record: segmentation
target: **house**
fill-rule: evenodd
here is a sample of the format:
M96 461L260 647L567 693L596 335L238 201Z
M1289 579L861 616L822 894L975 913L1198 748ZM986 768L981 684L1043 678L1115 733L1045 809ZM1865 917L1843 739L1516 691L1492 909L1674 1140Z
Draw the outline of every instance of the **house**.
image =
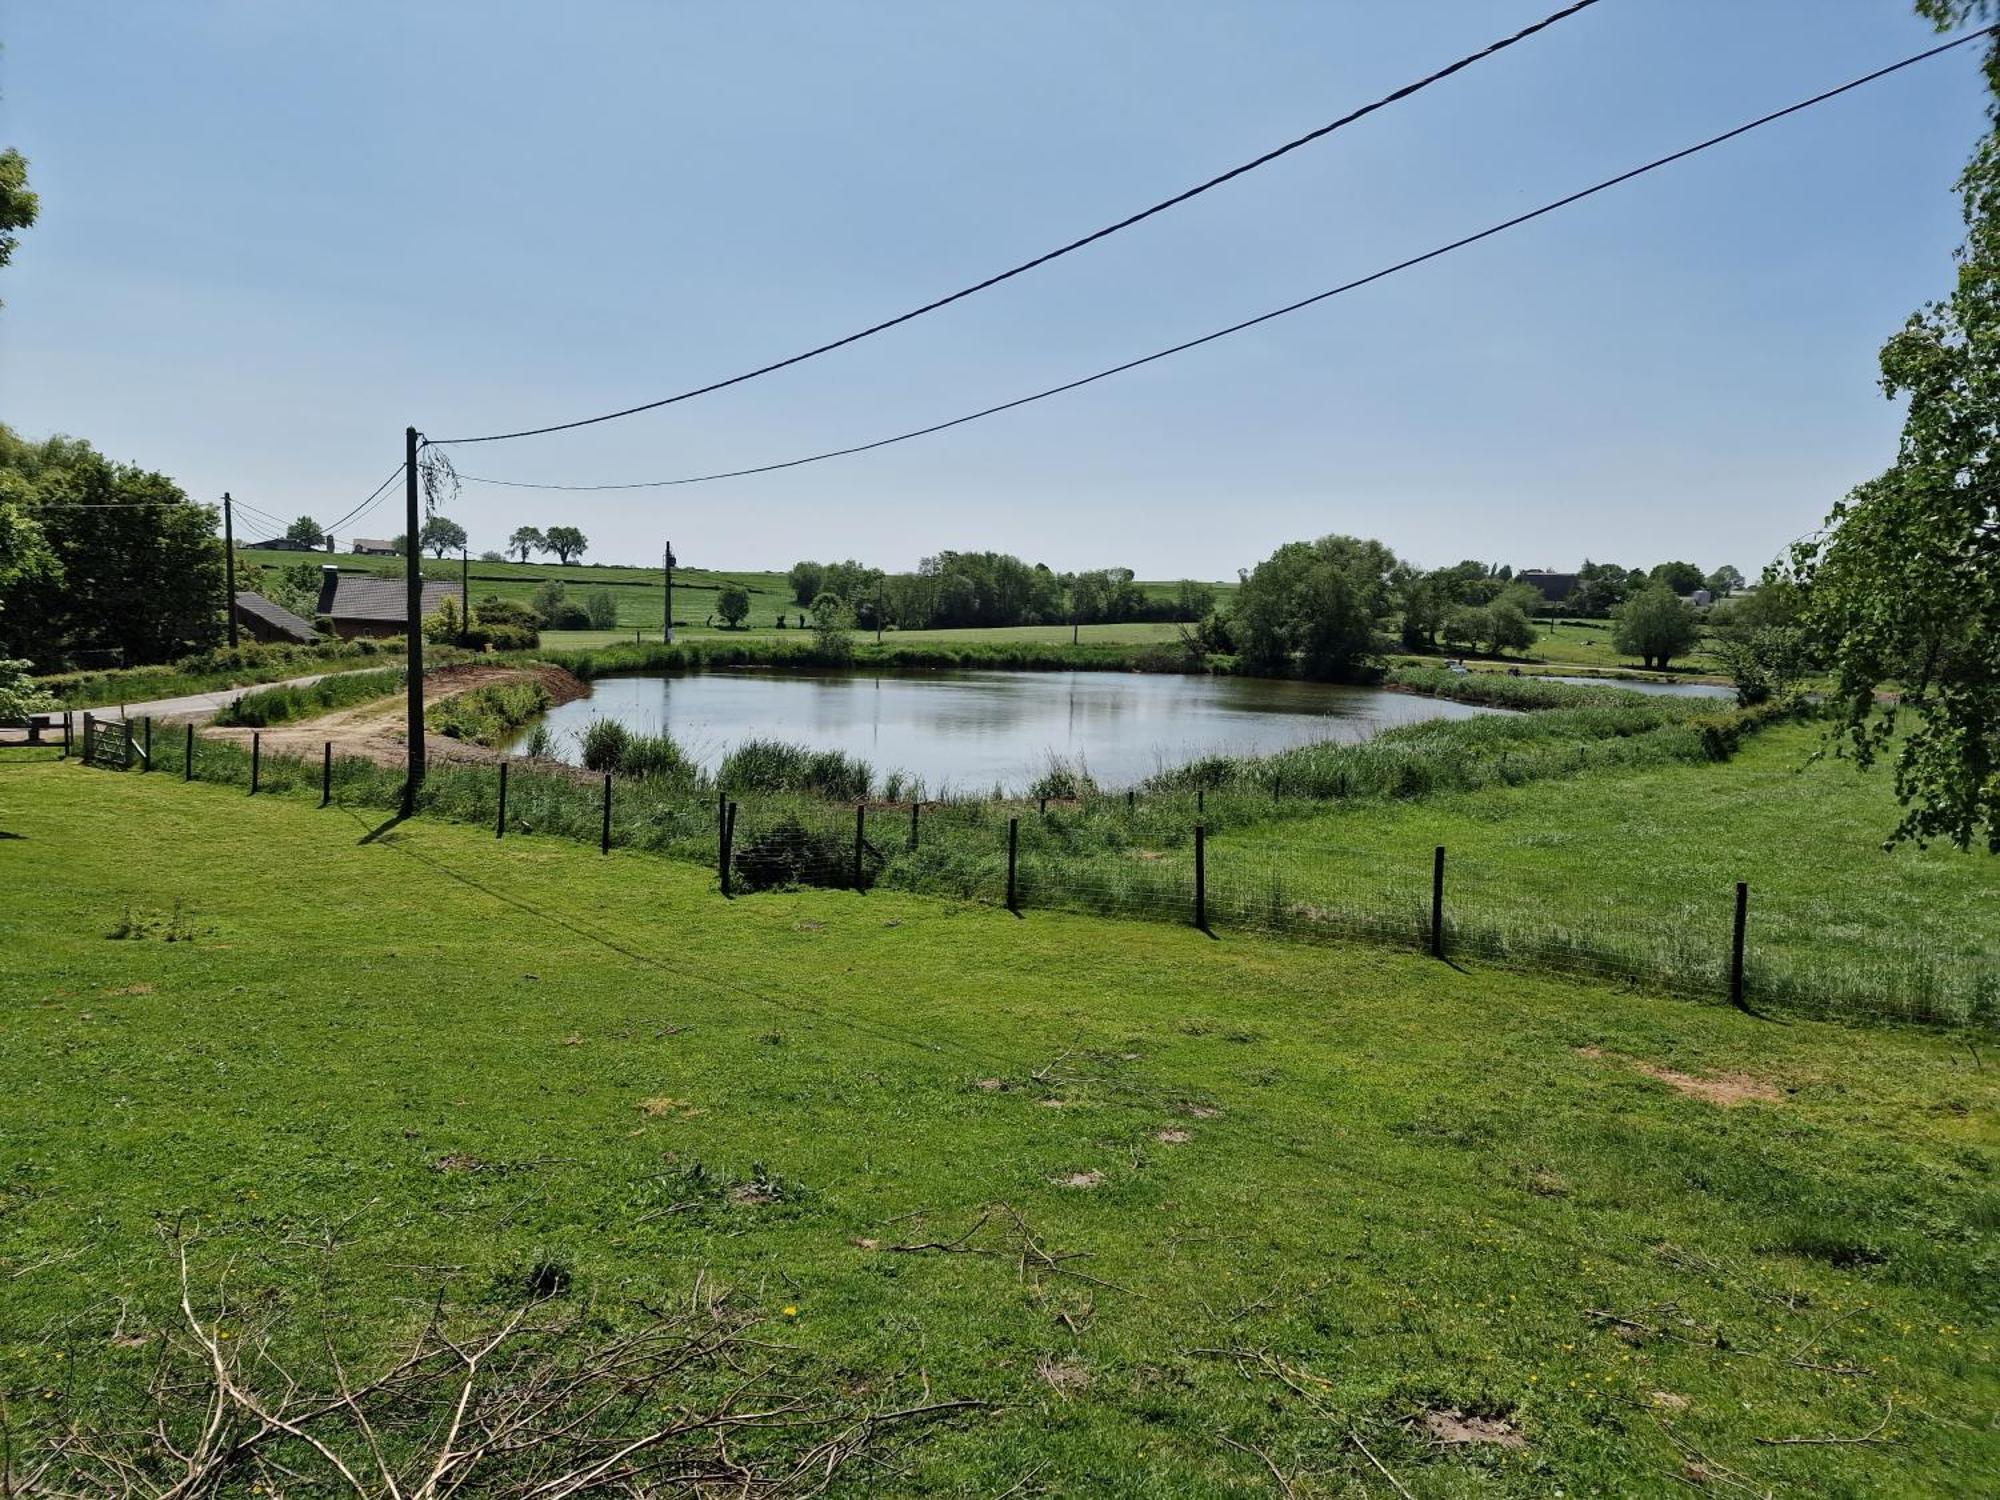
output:
M319 640L320 634L311 623L254 592L243 591L235 594L234 611L238 627L255 641L309 643Z
M301 552L313 552L319 550L317 546L289 537L281 537L263 541L246 543L243 550L259 550Z
M360 556L395 556L400 555L390 540L357 538L352 543L352 554Z
M382 637L407 634L406 580L359 573L344 573L329 564L321 568L322 582L314 614L328 619L335 635L345 640L361 636ZM442 580L422 581L422 615L437 613L445 599L457 601L460 591L458 585Z
M1543 570L1522 570L1514 575L1514 582L1525 583L1539 591L1547 602L1554 604L1563 602L1577 592L1580 582L1579 575L1572 573L1562 573Z

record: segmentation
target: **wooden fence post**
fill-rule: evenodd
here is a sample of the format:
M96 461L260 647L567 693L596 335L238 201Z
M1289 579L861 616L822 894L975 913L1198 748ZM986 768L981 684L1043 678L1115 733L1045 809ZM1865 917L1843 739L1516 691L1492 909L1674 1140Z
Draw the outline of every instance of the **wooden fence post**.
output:
M852 886L857 890L862 889L863 871L863 857L865 830L865 804L857 803L855 811L855 824L852 865Z
M322 808L330 805L331 791L332 745L330 740L323 743L322 790Z
M908 838L908 850L915 851L919 846L919 814L920 804L913 800L910 806L910 824Z
M1208 928L1205 888L1205 826L1197 824L1194 831L1194 925L1205 933Z
M153 719L151 715L146 715L143 721L143 759L142 772L150 772L152 765L153 737Z
M194 778L195 728L191 720L185 727L184 782L191 782Z
M1197 788L1197 814L1200 818L1205 815L1205 788Z
M1006 906L1010 912L1017 912L1017 866L1019 817L1010 817L1008 827Z
M1127 797L1127 808L1128 814L1135 810L1135 793L1134 789L1128 788Z
M611 839L612 791L612 773L606 771L603 778L601 838L601 853L608 854Z
M1747 918L1748 882L1736 883L1730 973L1730 1001L1736 1008L1747 1010L1744 991L1744 958Z
M495 836L498 840L504 836L506 813L509 762L503 758L499 766L498 789L498 808L496 818Z
M1039 798L1039 816L1046 821L1048 802L1048 797L1044 795Z
M253 796L258 793L260 780L261 748L261 731L253 731L253 740L249 794Z
M87 766L91 761L94 748L94 717L91 712L85 711L82 718L81 757Z
M63 714L63 746L62 759L68 759L73 751L73 711L66 709Z
M1446 851L1445 846L1436 846L1434 852L1430 931L1430 945L1432 957L1444 958L1443 903Z

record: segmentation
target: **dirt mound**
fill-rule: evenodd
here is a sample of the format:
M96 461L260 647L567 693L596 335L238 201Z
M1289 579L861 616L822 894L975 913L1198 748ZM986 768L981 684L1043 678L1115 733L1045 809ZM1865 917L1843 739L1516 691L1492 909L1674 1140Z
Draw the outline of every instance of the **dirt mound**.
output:
M1778 1102L1784 1098L1783 1091L1769 1082L1748 1074L1723 1073L1702 1077L1590 1046L1576 1049L1581 1056L1615 1062L1688 1095L1725 1108L1749 1102Z

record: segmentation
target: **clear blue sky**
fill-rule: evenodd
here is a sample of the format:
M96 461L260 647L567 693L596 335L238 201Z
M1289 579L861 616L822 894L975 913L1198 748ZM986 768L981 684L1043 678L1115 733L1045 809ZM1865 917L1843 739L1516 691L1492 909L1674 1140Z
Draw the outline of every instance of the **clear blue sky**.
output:
M1555 0L1182 3L413 4L14 0L6 25L0 141L27 152L45 210L0 281L0 416L28 434L71 431L212 499L226 488L272 514L332 519L396 465L406 422L438 435L576 417L738 371L959 286L1246 158L1555 8ZM635 496L560 496L470 487L452 509L482 549L520 524L578 523L598 560L646 561L668 535L687 564L753 566L846 554L900 568L939 548L997 547L1060 567L1128 564L1145 577L1229 577L1285 540L1338 531L1372 535L1428 565L1473 556L1531 566L1672 558L1755 569L1891 457L1898 413L1875 388L1875 349L1915 306L1946 288L1959 226L1951 184L1982 122L1972 47L1553 218L1335 302L1071 396L897 449L777 475ZM915 325L716 397L574 434L460 452L466 471L533 479L622 480L758 463L897 431L1054 383L1347 279L1931 44L1905 0L1609 0L1538 40L1164 217ZM393 503L347 531L400 530Z

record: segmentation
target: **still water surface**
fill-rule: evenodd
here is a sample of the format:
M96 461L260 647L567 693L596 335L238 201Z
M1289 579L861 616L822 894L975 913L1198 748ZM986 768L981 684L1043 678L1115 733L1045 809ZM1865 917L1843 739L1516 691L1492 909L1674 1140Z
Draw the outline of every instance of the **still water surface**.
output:
M880 776L896 769L922 778L931 793L1023 789L1045 768L1049 755L1081 756L1101 785L1121 786L1208 752L1261 753L1320 740L1359 741L1387 726L1431 719L1467 717L1487 710L1445 701L1371 689L1261 679L1096 672L945 671L811 674L751 670L676 676L613 677L596 681L589 697L556 708L545 718L564 760L578 759L578 736L591 719L606 715L639 732L669 732L709 770L746 738L769 738L840 750L868 761Z

